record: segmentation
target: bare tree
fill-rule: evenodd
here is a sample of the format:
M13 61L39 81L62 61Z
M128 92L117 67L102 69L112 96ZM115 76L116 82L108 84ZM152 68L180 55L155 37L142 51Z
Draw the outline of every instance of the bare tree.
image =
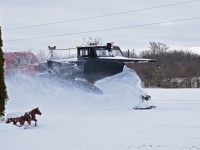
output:
M133 58L137 57L135 51L135 49L131 49L133 50L128 50L123 52L123 54L124 56L129 58Z
M39 50L36 54L39 61L43 61L47 60L47 55L44 50Z
M158 42L159 43L154 42L150 42L150 50L144 51L140 54L142 57L151 58L155 58L157 61L156 66L150 69L146 68L144 68L139 70L138 72L141 77L144 82L145 80L145 85L150 86L162 87L169 88L175 88L184 87L186 88L199 87L199 82L200 72L198 68L200 68L200 56L196 54L194 54L190 51L177 50L169 51L169 47L165 44ZM146 76L148 73L148 77Z
M90 44L94 45L98 45L103 43L102 37L98 37L92 38L94 37L90 37L87 39L83 38L83 40L85 44L82 45L92 45Z

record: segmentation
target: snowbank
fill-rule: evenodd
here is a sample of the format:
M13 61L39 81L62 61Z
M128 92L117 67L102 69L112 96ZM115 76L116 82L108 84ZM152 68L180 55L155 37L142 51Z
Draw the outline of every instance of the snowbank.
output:
M113 76L105 78L96 82L96 86L104 91L104 94L108 99L113 106L117 105L121 107L128 108L139 107L137 108L144 107L142 108L147 107L152 104L150 102L142 101L141 99L141 95L148 95L142 87L142 84L140 79L136 72L134 70L130 69L125 66L123 72Z

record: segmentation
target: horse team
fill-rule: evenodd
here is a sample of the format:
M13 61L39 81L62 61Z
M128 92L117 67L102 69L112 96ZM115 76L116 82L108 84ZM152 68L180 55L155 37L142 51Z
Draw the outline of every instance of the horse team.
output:
M14 118L7 118L6 124L7 123L11 123L12 121L13 125L16 125L20 127L24 125L26 121L28 124L29 125L31 125L31 121L34 121L35 122L35 126L37 126L37 123L36 114L38 115L42 115L41 110L40 112L39 107L36 108L28 112L25 112L23 116L18 117ZM21 125L16 124L18 123Z

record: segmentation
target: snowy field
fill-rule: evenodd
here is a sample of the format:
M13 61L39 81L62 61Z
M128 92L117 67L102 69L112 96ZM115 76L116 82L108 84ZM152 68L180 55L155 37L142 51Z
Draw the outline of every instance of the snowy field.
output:
M141 89L135 89L134 83L138 86L139 81L136 75L132 77L133 73L125 72L125 76L121 74L108 80L101 81L96 85L107 91L102 94L89 93L71 86L67 86L61 80L60 82L43 78L32 78L24 76L20 76L12 78L7 78L6 82L10 99L7 104L6 114L21 111L28 111L35 107L39 107L42 112L42 116L37 116L38 122L37 128L32 126L27 129L10 124L0 123L0 150L11 150L15 149L24 150L141 150L200 150L200 96L199 98L200 89L145 89L145 91L152 96L151 105L156 105L157 108L149 110L132 110L133 106L138 104L140 100L137 100L138 92L145 92Z

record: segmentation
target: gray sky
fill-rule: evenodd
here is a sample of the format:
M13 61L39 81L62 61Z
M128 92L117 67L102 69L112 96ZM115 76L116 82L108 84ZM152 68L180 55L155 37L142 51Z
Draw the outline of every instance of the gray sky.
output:
M148 49L150 41L162 42L169 45L171 49L175 48L180 49L190 49L195 47L200 53L200 19L178 22L137 27L99 32L69 35L59 37L35 39L33 40L10 41L8 40L23 39L55 35L58 35L75 33L114 28L129 26L139 25L176 20L188 18L200 17L200 1L196 2L173 6L141 11L137 11L129 13L79 21L68 22L52 25L29 28L24 28L16 30L5 30L7 29L55 22L64 21L95 16L132 10L142 9L152 7L187 1L190 0L170 0L166 1L162 0L142 0L138 1L134 0L120 0L116 1L106 0L75 0L71 1L65 0L0 0L0 24L2 27L2 35L4 43L3 51L8 51L41 50L48 51L47 47L56 45L59 48L64 48L73 47L83 44L83 38L94 37L102 37L104 43L110 42L112 41L123 49L135 49L138 54L140 50Z

